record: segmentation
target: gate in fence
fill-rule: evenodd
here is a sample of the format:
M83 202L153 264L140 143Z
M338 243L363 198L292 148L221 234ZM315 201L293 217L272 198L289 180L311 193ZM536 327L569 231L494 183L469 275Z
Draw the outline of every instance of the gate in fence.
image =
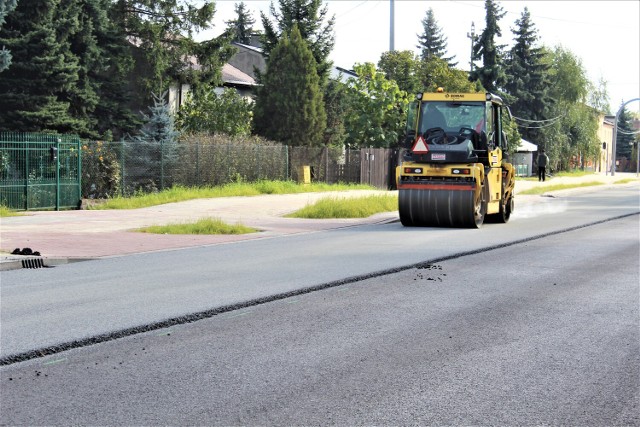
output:
M77 208L81 198L81 150L80 140L77 136L28 133L0 133L0 204L12 209L23 210L36 210L70 208Z
M396 185L395 180L395 169L398 164L398 150L386 148L364 148L360 151L362 160L360 164L361 170L361 182L374 186L381 189L395 189Z

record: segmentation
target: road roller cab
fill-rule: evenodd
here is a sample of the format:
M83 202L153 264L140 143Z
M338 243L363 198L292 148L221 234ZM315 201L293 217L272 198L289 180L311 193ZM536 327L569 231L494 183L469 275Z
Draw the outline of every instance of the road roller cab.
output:
M440 90L436 93L420 93L409 107L406 136L396 176L399 193L399 215L404 226L479 227L486 221L507 223L513 209L514 167L506 160L507 141L502 124L503 114L507 114L508 110L499 97L488 93L446 93Z

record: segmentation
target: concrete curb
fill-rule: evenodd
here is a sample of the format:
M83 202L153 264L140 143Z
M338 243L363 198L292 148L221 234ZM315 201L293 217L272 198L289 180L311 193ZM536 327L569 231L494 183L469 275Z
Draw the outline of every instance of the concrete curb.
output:
M52 258L28 256L16 256L11 255L7 256L0 257L0 271L6 271L20 269L28 269L49 268L72 263L93 260L99 258Z

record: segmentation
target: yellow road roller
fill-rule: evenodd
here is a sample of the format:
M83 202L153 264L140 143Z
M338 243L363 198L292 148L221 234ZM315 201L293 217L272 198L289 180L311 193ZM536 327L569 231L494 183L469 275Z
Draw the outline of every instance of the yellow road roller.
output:
M410 104L404 145L396 172L400 221L405 226L454 227L479 228L485 222L507 223L514 208L514 189L515 181L513 165L508 161L506 135L503 129L503 116L510 113L501 98L489 93L447 93L439 89L434 93L422 93Z

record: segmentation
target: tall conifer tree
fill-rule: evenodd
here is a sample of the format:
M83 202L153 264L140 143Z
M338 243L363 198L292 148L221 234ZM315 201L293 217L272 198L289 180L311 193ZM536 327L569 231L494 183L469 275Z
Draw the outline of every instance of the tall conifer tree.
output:
M473 81L479 80L485 89L490 92L498 92L504 83L505 79L505 75L503 67L503 46L496 44L496 38L503 36L502 35L498 22L506 14L496 1L492 0L485 0L486 26L473 48L473 60L476 61L482 60L483 65L476 68L470 73L470 80Z
M86 68L87 77L94 83L94 88L98 95L99 101L95 106L94 116L97 120L95 131L102 136L111 134L115 139L127 134L133 134L139 127L141 122L138 110L132 111L130 107L131 95L129 86L124 84L127 80L127 76L133 66L133 60L131 56L130 46L121 27L109 18L109 12L112 0L91 0L93 6L86 6L87 22L91 23L93 36L99 49L99 55L91 55L83 64L91 62L95 65ZM86 44L91 46L90 41Z
M76 132L86 130L86 123L73 117L70 110L70 101L60 94L69 93L78 82L79 60L71 53L69 44L58 30L60 25L56 20L59 0L21 0L14 11L7 16L5 25L0 30L0 44L10 49L13 57L12 66L3 72L0 81L0 130Z
M250 44L252 35L254 32L253 26L256 21L252 17L250 11L246 10L246 6L243 1L238 4L235 4L235 8L236 18L225 22L227 25L227 32L231 35L232 40L244 44Z
M535 46L538 38L536 30L527 7L526 6L520 18L514 22L516 26L513 30L515 37L515 43L510 51L506 61L506 82L505 87L506 91L511 98L511 111L515 116L533 121L540 121L548 119L549 109L553 101L549 96L549 72L550 64L545 62L545 53L543 49ZM523 137L532 141L537 141L539 132L539 124L529 126L523 126L520 130Z
M7 14L14 10L17 4L17 0L0 0L0 29L5 22L5 18ZM0 72L6 69L10 65L11 61L11 54L4 46L0 46Z
M633 116L625 107L621 112L618 118L618 131L616 135L616 155L625 157L629 159L631 158L632 150L635 138L633 125L632 124Z
M264 29L264 34L262 38L263 48L267 58L275 48L282 34L290 34L294 25L297 25L299 32L308 45L316 62L317 70L322 87L326 83L332 66L329 56L334 46L334 35L333 30L335 22L335 17L328 18L328 9L326 5L322 8L322 0L279 0L279 12L275 8L273 1L270 6L270 12L276 22L272 22L264 13L260 13Z
M420 55L422 60L428 60L435 56L447 62L449 66L453 68L457 65L457 62L451 62L455 57L446 57L447 47L447 38L443 35L442 30L438 25L431 7L427 11L425 18L421 21L423 26L423 33L418 35L419 44L416 46L421 51Z
M203 82L218 82L222 64L232 53L226 41L214 40L199 44L194 41L192 33L208 28L215 12L214 2L207 0L197 6L192 2L186 2L178 0L114 0L110 17L122 29L129 40L136 44L148 64L148 75L140 77L148 92L162 93L175 81L196 84ZM186 58L197 56L201 70L194 70Z
M128 99L125 93L124 76L130 63L128 46L125 37L108 18L109 0L21 0L20 6L11 17L7 27L0 32L7 44L14 46L14 65L16 69L3 74L0 90L3 95L0 101L0 108L6 112L0 120L4 129L36 131L49 130L74 133L90 138L133 131L139 122L131 111L126 108Z
M311 51L302 37L297 25L294 22L290 35L284 34L273 50L268 60L266 73L262 76L264 85L259 89L254 112L254 122L255 130L259 135L293 146L317 146L322 144L324 131L326 127L326 115L315 61Z

